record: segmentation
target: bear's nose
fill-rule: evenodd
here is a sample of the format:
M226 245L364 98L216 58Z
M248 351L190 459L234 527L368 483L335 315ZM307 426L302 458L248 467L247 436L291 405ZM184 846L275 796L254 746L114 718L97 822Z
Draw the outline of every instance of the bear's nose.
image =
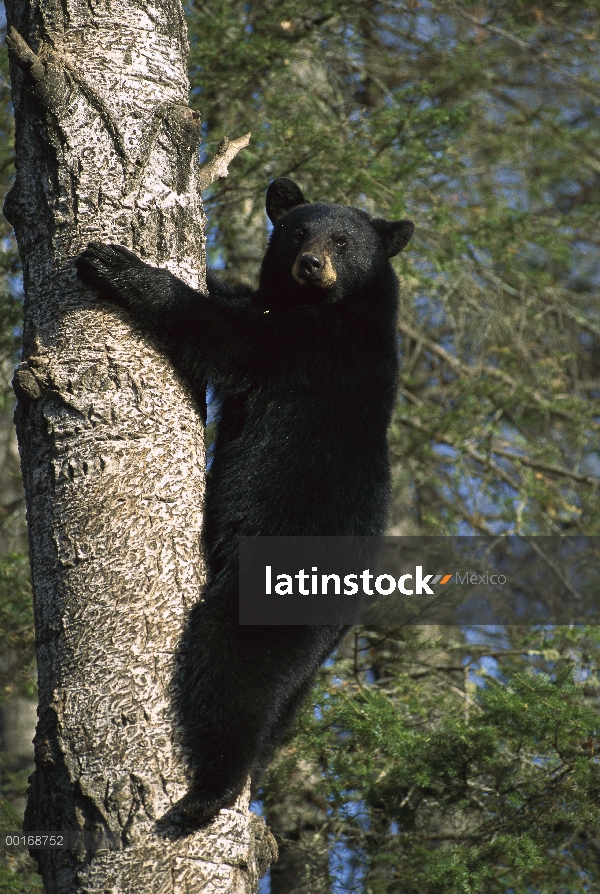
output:
M314 254L306 253L300 257L299 266L300 275L305 278L317 278L321 275L323 264L319 257Z

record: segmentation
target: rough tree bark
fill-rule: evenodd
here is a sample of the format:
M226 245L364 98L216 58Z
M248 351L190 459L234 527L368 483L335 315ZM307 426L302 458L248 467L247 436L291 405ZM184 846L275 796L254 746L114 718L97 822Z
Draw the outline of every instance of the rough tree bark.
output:
M223 144L214 165L200 172L196 155L201 123L188 106L186 25L179 0L77 3L72 0L11 0L7 4L17 138L17 180L4 209L15 229L23 262L26 297L23 361L13 379L19 401L16 416L27 503L35 608L40 700L35 762L25 823L29 830L104 830L116 835L120 849L36 851L46 892L251 892L273 856L273 841L261 820L248 813L248 795L203 831L182 835L174 806L186 791L186 762L176 736L176 650L187 612L198 596L203 572L200 538L204 462L201 414L157 346L149 343L123 313L94 301L76 279L72 259L91 238L132 246L146 261L167 267L194 286L204 283L204 220L200 191L212 177L223 175L239 144Z

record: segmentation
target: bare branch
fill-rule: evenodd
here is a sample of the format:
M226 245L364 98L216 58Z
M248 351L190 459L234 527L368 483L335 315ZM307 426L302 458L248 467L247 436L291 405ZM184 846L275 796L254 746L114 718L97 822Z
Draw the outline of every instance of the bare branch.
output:
M19 33L16 28L10 26L6 38L6 42L18 66L36 82L40 82L45 75L46 71L45 67L41 60L31 49Z
M207 163L201 168L199 177L201 190L203 191L216 180L220 178L226 178L228 175L228 166L241 149L246 147L249 143L252 133L248 133L243 136L235 140L231 141L225 136L220 144L217 152L211 161Z
M522 464L542 472L570 478L578 482L593 486L598 486L598 479L588 475L578 473L558 465L535 460L495 446L490 448L491 452Z

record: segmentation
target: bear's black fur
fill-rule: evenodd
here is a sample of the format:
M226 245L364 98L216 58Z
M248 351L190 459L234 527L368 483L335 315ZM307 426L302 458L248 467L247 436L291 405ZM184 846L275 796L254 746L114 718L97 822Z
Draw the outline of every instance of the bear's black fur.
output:
M344 627L244 627L238 625L238 535L379 535L385 530L390 481L386 434L395 399L397 372L397 281L388 259L406 246L415 228L410 221L388 222L351 207L307 202L295 182L281 177L270 184L265 207L274 227L262 266L258 291L231 290L209 273L207 294L196 292L168 272L148 266L123 247L93 243L76 261L79 277L106 297L126 307L141 325L161 339L173 363L198 396L209 379L220 402L220 418L206 500L204 534L209 566L209 582L191 616L183 652L182 716L196 777L185 806L193 816L204 820L235 801L250 773L255 779L281 741L321 665L345 633Z

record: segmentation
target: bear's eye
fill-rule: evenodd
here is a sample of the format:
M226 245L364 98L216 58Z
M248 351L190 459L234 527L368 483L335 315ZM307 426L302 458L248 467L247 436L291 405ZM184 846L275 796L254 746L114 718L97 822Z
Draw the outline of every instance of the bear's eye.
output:
M293 237L294 242L299 242L304 238L305 234L305 233L304 229L300 228L293 233Z
M333 241L337 246L342 247L346 245L347 241L346 237L340 233L334 233L332 236Z

